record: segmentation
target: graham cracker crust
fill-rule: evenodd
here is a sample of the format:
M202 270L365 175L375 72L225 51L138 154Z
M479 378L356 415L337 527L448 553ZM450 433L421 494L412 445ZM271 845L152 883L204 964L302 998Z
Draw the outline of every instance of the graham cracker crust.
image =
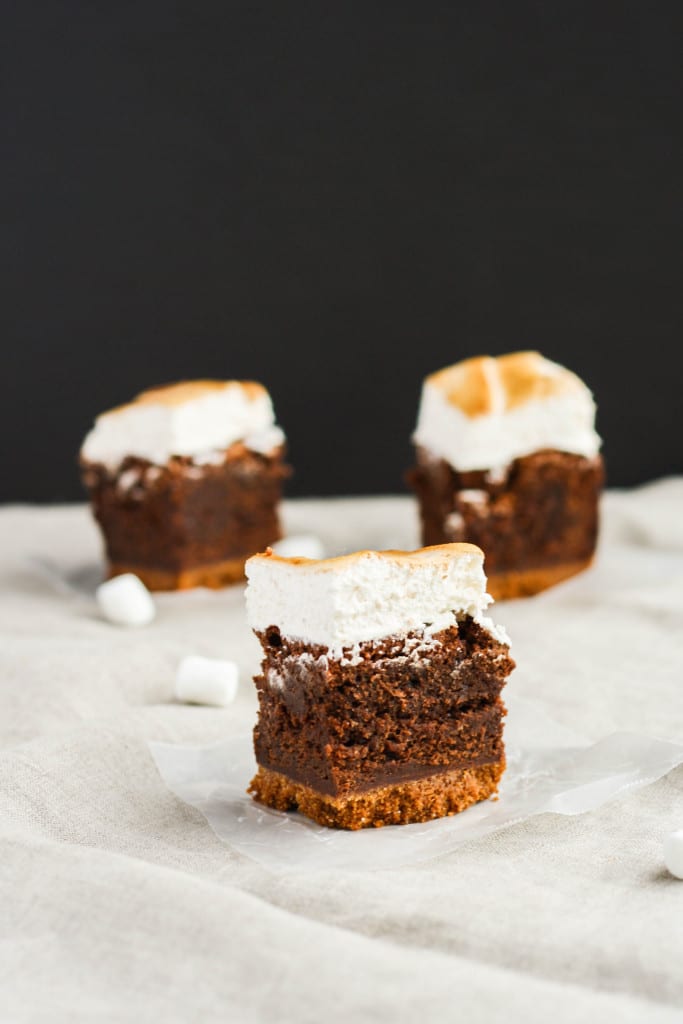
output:
M110 564L108 571L108 578L128 573L132 573L140 578L147 588L153 591L163 591L184 590L199 587L218 589L228 585L244 581L244 567L247 556L206 565L175 571L117 563Z
M543 568L489 574L487 590L496 601L532 596L561 582L589 568L593 561L592 555L589 559Z
M278 810L285 811L297 810L319 824L329 827L350 830L422 822L457 813L495 793L505 768L504 758L498 762L470 768L446 771L418 780L381 787L361 793L342 797L324 795L277 772L260 766L247 791L257 801Z

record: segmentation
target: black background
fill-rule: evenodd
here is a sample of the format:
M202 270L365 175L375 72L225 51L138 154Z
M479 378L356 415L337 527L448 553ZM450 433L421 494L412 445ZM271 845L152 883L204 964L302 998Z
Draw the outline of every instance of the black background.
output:
M2 282L3 298L1 433L4 452L0 499L68 500L82 495L74 459L94 415L152 384L192 376L257 377L270 388L297 472L288 493L352 493L400 491L423 375L467 355L535 347L579 372L597 394L610 480L622 486L683 469L681 428L681 231L680 40L674 4L518 3L107 3L10 4L3 30Z

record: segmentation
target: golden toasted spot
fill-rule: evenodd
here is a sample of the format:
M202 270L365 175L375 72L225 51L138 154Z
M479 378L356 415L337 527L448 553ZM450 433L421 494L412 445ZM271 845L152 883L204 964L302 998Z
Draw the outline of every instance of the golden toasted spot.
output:
M532 400L541 400L585 388L580 379L570 371L546 359L536 351L522 351L498 357L482 356L469 359L443 369L429 376L425 382L441 390L446 400L471 418L511 410Z
M267 393L265 388L261 384L251 381L225 380L209 380L205 379L172 383L148 389L137 395L132 401L113 408L102 414L106 416L126 410L136 406L145 405L151 405L178 406L230 387L237 386L241 388L248 399L252 401Z
M194 380L183 381L149 389L138 395L134 400L134 404L161 404L171 406L181 405L207 395L236 385L242 388L246 395L251 400L265 393L263 386L255 382L250 381L218 380Z
M491 357L474 357L432 374L428 379L430 383L440 388L449 402L457 406L468 416L474 417L490 413L490 394L488 378L486 373L485 364Z
M576 390L582 383L571 372L545 359L537 352L520 352L500 357L497 361L502 385L506 395L506 409L511 409L532 400L540 400Z
M325 559L309 559L301 556L287 557L278 555L270 548L251 557L248 562L267 561L315 571L339 570L369 556L392 562L420 564L437 561L447 562L453 559L467 555L477 555L483 557L483 550L472 544L459 542L430 546L413 551L391 550L379 551L365 550Z

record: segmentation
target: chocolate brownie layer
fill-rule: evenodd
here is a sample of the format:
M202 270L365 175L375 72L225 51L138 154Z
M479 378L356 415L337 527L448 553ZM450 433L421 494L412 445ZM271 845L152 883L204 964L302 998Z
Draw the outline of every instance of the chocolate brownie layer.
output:
M497 763L462 769L442 771L427 778L389 785L344 797L325 796L308 786L297 783L277 772L261 767L249 787L249 792L261 803L282 811L298 810L323 826L352 830L427 821L435 818L452 815L495 794L506 763L502 760Z
M508 577L505 589L514 590L511 574L540 570L559 570L550 574L552 583L585 567L593 557L598 532L598 502L604 479L603 461L599 456L591 459L557 451L541 451L514 461L503 472L480 471L459 473L448 463L418 448L416 466L408 476L420 502L423 543L427 545L455 541L466 541L477 545L485 551L486 569L494 596L513 596L494 592L497 577ZM548 585L543 573L528 575L526 587L520 585L519 593L531 593Z
M334 658L326 648L287 640L274 626L259 634L264 652L262 675L257 678L260 712L255 734L257 763L323 795L339 797L440 774L445 770L501 763L503 759L502 720L505 710L498 696L513 665L508 648L467 617L460 624L427 638L422 634L365 643Z
M238 444L231 446L220 463L197 464L187 457L174 457L163 467L129 456L113 474L102 465L85 463L82 468L95 515L104 534L107 555L113 571L123 567L145 577L156 590L193 584L198 572L204 585L218 584L242 577L245 558L281 537L278 510L283 480L288 474L281 450L265 457Z

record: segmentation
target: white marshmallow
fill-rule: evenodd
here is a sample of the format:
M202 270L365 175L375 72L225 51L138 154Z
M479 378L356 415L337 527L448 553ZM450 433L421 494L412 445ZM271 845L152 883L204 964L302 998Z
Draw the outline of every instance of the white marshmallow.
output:
M118 625L131 626L143 626L152 622L156 614L156 608L150 592L136 575L127 573L115 577L99 585L96 591L96 599L103 616L109 621Z
M286 537L272 545L273 552L283 558L291 558L302 557L317 560L323 559L326 553L320 539L312 535L296 535Z
M431 375L424 381L416 429L413 438L417 445L463 472L488 469L498 473L515 459L543 449L554 449L592 458L599 453L601 441L594 428L595 404L590 391L576 375L534 352L523 352L497 358L480 357L462 362Z
M259 454L267 455L283 445L285 441L285 434L279 426L275 425L250 433L245 437L243 442L246 448Z
M251 445L270 445L269 450L283 443L284 435L275 425L274 413L270 397L262 386L241 381L209 382L185 382L146 392L129 404L101 414L83 444L81 455L86 462L101 463L114 470L127 455L139 457L157 465L163 465L173 456L189 456L202 462L222 461L226 449L235 442L251 436Z
M237 692L239 671L236 663L232 661L205 657L197 655L189 655L182 659L177 670L175 682L175 696L180 702L220 706L225 706L234 700Z
M503 631L482 614L493 599L487 594L482 550L467 544L448 544L409 552L386 552L364 551L327 560L285 559L273 553L253 556L245 563L248 582L246 593L247 615L250 626L258 631L277 625L285 636L328 647L335 652L358 643L414 631L438 632L455 624L459 614L469 615L504 643L508 641Z
M671 874L678 879L683 880L683 828L666 835L663 846L664 862L666 867Z

